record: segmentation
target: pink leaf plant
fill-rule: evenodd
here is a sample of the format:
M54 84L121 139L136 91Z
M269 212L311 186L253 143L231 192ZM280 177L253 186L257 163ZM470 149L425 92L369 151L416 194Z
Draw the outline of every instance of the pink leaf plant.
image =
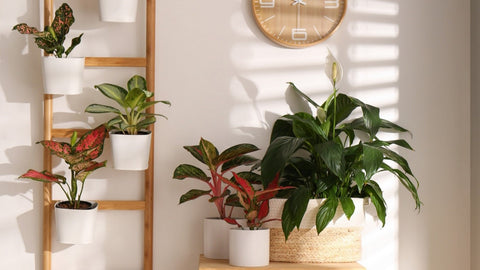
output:
M102 155L104 142L107 135L107 129L103 124L96 128L85 133L81 138L77 140L77 132L73 133L70 143L60 142L49 140L44 140L36 143L41 144L53 154L64 160L69 166L71 173L71 178L69 183L64 176L46 171L39 172L31 169L19 177L43 182L58 183L65 195L66 195L70 208L79 208L81 196L83 191L85 180L90 173L106 165L106 161L98 162L93 160ZM77 181L82 184L79 191Z

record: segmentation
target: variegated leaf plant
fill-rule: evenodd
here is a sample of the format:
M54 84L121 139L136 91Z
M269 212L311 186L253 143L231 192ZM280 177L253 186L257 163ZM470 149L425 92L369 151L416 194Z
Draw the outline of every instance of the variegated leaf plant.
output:
M22 34L32 34L35 38L35 42L39 48L44 50L46 53L51 54L58 58L67 57L76 46L80 44L83 33L72 39L70 47L65 50L64 44L66 36L75 20L73 14L71 7L68 4L64 3L56 10L54 19L51 25L45 26L44 31L40 31L34 27L29 26L25 23L21 23L14 26L12 30L16 30Z
M207 166L210 177L201 169L193 165L187 164L181 164L174 170L173 178L179 180L190 178L199 180L208 185L209 189L205 190L193 189L182 195L179 200L179 204L193 200L202 196L209 196L209 202L214 203L218 211L219 217L223 219L232 215L230 210L227 214L225 200L231 193L229 186L225 183L229 182L225 175L229 174L238 167L252 165L256 163L258 159L247 154L258 150L257 146L250 144L238 144L227 149L220 153L212 143L202 138L198 145L190 146L184 146L185 149L200 162ZM237 174L254 182L261 183L259 175L249 171L244 171Z
M55 183L59 184L69 203L69 208L75 209L79 208L81 197L86 179L89 174L97 169L105 166L107 161L98 162L94 160L102 154L105 139L108 131L104 125L100 126L85 133L81 138L77 140L77 133L74 132L69 143L50 140L45 140L37 142L41 144L53 154L64 160L69 166L71 173L70 182L62 175L52 173L48 171L39 172L31 169L19 177L38 181ZM79 189L77 181L81 184Z
M241 206L244 210L245 216L247 220L247 227L251 230L255 230L261 228L264 223L271 221L277 220L279 219L273 219L263 220L269 214L269 200L275 196L279 190L294 188L289 186L279 186L279 175L277 174L276 178L271 182L269 184L265 189L255 190L254 186L247 180L234 173L233 174L234 178L232 180L224 179L223 180L226 184L236 190L236 194L233 194L227 198L227 205ZM228 217L223 219L228 223L242 227L237 221L238 220Z

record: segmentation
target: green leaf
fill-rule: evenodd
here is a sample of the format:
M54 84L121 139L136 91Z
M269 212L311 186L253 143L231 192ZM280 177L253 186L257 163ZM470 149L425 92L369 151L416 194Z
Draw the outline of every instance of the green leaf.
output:
M345 174L345 161L344 157L343 148L340 144L333 141L327 141L327 142L320 144L314 146L321 158L329 169L337 176L342 179L344 178Z
M163 101L163 100L161 101L155 101L145 102L140 105L137 109L139 111L143 111L148 108L158 103L162 103L167 105L171 105L172 104L168 101Z
M218 150L217 149L212 143L205 139L201 138L199 146L200 146L200 150L202 151L202 156L204 157L205 163L206 164L208 165L210 169L216 171L217 167Z
M293 132L293 121L285 116L283 116L275 121L274 125L272 129L270 140L270 143L275 139L279 137L287 136L288 137L295 137L295 136Z
M242 155L244 156L239 156L232 159L224 163L222 166L221 172L223 173L227 171L231 170L239 166L251 165L258 161L258 159L254 157L247 155Z
M139 75L134 75L127 83L127 87L128 91L130 91L134 89L147 90L147 83L145 78Z
M182 180L186 178L192 178L201 180L205 182L206 182L210 181L210 177L207 176L204 172L204 171L192 165L186 164L180 164L175 170L173 176L174 179Z
M304 186L300 186L292 192L291 196L287 200L284 205L284 208L282 214L282 227L286 241L291 232L295 227L299 228L304 215L306 211L309 200L311 197L308 189Z
M203 190L193 189L184 194L180 197L179 204L181 204L188 201L193 200L199 197L210 194L211 191L209 190Z
M380 187L376 182L369 180L368 179L367 184L364 188L365 193L369 196L376 209L378 218L382 221L383 226L385 225L386 211L386 203L383 197L383 193Z
M318 104L305 94L301 91L291 82L287 82L292 88L295 92L305 99L315 107L321 107Z
M352 216L355 210L355 206L352 199L349 197L348 197L345 196L340 198L340 202L343 210L348 219Z
M85 112L92 113L113 113L121 115L122 114L119 109L106 105L96 104L92 104L86 107Z
M328 134L324 132L318 120L311 115L310 114L301 112L291 116L289 118L293 120L293 132L296 137L309 139L315 141L313 142L318 142L320 138L326 139L328 138Z
M199 145L196 145L192 146L184 146L183 148L185 149L193 156L198 160L204 164L206 164L206 160L205 160L202 152Z
M268 186L268 185L274 178L277 173L281 173L289 160L302 146L305 140L301 138L287 137L278 137L272 142L270 144L262 161L261 166L261 174L264 182L264 186Z
M130 90L125 97L125 101L124 99L126 105L133 110L136 110L136 107L139 106L144 103L146 99L146 95L145 94L142 90L138 88L133 88L135 89Z
M156 122L156 118L152 116L153 117L148 117L137 123L136 126L137 130L145 129L150 125Z
M366 128L367 129L371 139L375 138L376 135L382 123L381 119L379 115L379 108L373 106L368 104L366 104L359 100L355 98L351 98L353 102L362 108L363 116L363 121Z
M246 171L244 172L239 172L237 175L242 178L246 180L252 184L262 184L262 179L260 175L256 173ZM231 182L233 178L234 180L234 177L232 177Z
M316 225L317 233L319 234L326 228L329 223L334 217L338 206L338 202L337 198L333 196L326 199L322 205L320 207L318 212L316 216Z
M393 161L399 165L400 165L403 170L407 173L411 175L413 175L413 174L406 159L401 156L397 153L389 149L385 148L380 148L380 149L387 158Z
M367 144L362 144L363 148L363 165L365 169L366 175L366 179L371 179L372 176L377 173L378 170L383 162L383 156L382 152L378 149Z
M358 191L361 195L362 191L362 190L366 180L365 174L361 171L357 170L354 174L354 180L357 185Z
M256 146L252 144L248 144L244 143L246 144L238 144L227 149L222 152L218 157L217 162L222 163L233 159L246 154L249 153L259 150L260 149Z
M72 39L70 47L66 50L65 54L68 58L68 56L75 47L81 43L81 39L83 35L83 32L82 34L77 37L76 37Z
M336 122L337 124L341 122L349 116L353 110L359 106L359 105L354 103L351 98L347 95L341 93L337 95L336 100ZM329 106L327 113L327 116L333 118L334 108L334 106Z
M113 84L105 83L103 84L93 86L96 88L103 94L107 97L115 101L124 108L127 108L128 106L125 101L125 98L128 93L125 89L119 86Z
M415 200L416 206L415 208L418 209L421 207L422 203L419 198L418 192L417 190L418 184L418 180L413 176L412 176L416 181L416 185L412 182L408 176L400 170L398 169L394 169L389 166L385 163L383 163L382 166L383 169L390 172L396 176L402 184L411 194L414 200Z

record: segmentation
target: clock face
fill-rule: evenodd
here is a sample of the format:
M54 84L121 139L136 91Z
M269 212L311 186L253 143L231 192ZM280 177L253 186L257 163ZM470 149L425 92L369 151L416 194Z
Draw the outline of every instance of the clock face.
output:
M300 48L310 46L318 43L326 39L334 32L341 22L345 13L347 0L252 0L253 13L258 26L266 36L276 43L289 48Z

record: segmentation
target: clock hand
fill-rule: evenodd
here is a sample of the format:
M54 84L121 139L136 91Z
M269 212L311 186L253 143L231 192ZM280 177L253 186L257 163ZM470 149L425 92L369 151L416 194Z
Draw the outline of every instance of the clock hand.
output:
M305 0L293 0L292 6L293 5L298 5L296 4L303 5L305 6L307 4L303 1Z

